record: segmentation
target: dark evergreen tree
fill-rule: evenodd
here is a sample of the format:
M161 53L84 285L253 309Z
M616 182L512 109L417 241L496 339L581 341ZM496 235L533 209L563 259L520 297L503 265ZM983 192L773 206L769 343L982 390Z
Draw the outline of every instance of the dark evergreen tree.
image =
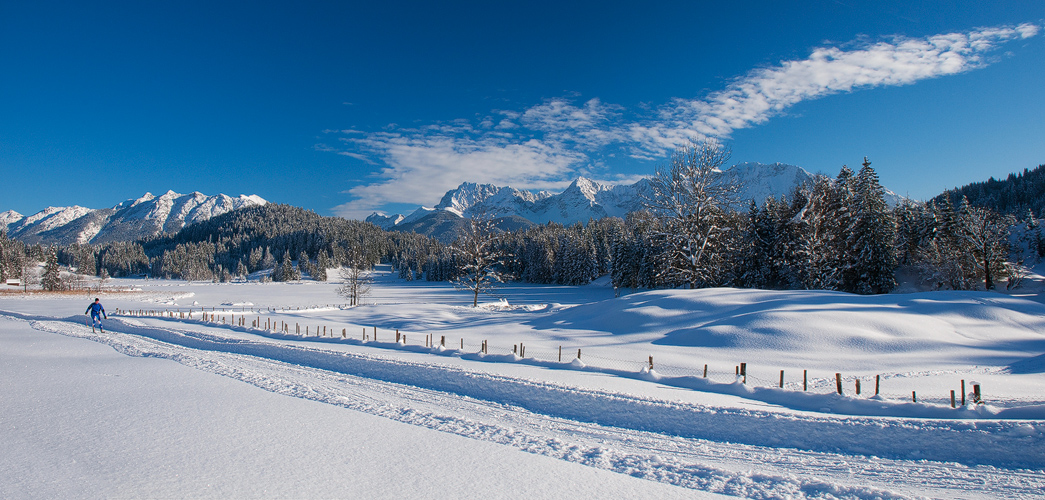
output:
M62 290L62 281L60 275L60 268L58 260L57 248L53 245L48 248L46 260L43 274L41 278L41 286L46 291L58 291Z
M884 190L879 183L877 175L865 156L863 167L858 176L852 206L852 217L849 238L849 248L853 258L851 262L852 277L855 281L843 283L843 287L849 291L865 294L887 293L896 287L895 272L897 265L895 244L896 224L884 198Z

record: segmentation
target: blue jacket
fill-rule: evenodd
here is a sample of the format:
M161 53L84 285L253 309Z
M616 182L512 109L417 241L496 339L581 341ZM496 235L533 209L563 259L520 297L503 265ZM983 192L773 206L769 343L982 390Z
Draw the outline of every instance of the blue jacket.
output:
M85 312L86 315L89 311L92 316L98 316L101 314L105 314L105 310L101 304L96 302L89 305L89 306Z

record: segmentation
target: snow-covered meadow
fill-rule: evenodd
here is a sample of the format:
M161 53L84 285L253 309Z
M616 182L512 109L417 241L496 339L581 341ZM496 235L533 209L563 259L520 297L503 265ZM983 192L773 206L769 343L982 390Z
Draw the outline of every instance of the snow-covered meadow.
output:
M938 292L861 296L833 292L720 289L647 291L620 295L601 281L584 287L509 285L498 299L472 309L470 295L443 283L403 282L381 268L365 306L340 308L335 283L194 283L160 280L110 280L108 287L130 291L65 296L0 294L0 364L3 374L1 497L51 497L476 497L690 497L715 494L760 498L1039 497L1045 492L1045 308L1032 298L982 292ZM104 335L84 326L83 310L96 294L111 314ZM972 403L973 382L981 385L983 404ZM843 395L836 394L836 373L841 374ZM961 406L961 381L966 381L966 404ZM950 406L950 391L955 389L958 409ZM746 383L735 373L745 363Z

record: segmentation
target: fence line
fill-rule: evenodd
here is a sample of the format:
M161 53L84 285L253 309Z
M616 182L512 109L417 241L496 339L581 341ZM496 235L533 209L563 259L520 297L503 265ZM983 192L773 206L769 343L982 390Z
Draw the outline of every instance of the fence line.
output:
M721 363L687 366L659 363L651 355L644 360L611 358L603 356L561 345L551 349L544 345L534 348L523 343L495 345L484 339L477 344L460 337L412 334L395 329L379 333L378 327L329 325L316 320L308 324L297 322L293 324L270 317L262 318L262 313L315 310L320 307L300 309L249 308L242 306L239 310L222 308L163 309L115 310L114 316L153 317L177 320L189 320L278 334L379 343L376 347L411 346L470 354L509 356L552 364L568 365L579 359L588 369L602 369L623 372L651 372L668 377L695 377L722 384L739 383L755 387L771 387L789 391L819 394L832 393L852 397L879 397L885 399L938 404L955 408L970 402L980 405L983 401L980 384L972 384L972 391L966 394L966 380L960 380L961 391L950 390L950 395L927 395L920 398L914 390L911 394L881 391L881 380L892 376L844 376L836 372L834 377L808 378L808 370L803 370L799 381L785 370L779 370L779 377L764 378L751 374L743 362L727 368Z

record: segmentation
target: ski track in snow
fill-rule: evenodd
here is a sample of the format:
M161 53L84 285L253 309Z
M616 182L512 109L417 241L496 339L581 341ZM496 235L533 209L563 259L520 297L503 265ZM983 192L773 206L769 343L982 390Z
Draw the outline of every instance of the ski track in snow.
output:
M284 344L275 341L234 339L192 330L150 326L133 319L110 320L111 329L104 334L89 332L75 317L63 320L2 313L8 320L29 321L34 329L106 343L125 355L170 359L186 366L240 380L275 393L322 402L418 426L514 447L523 451L688 488L750 498L901 498L916 496L976 498L1040 498L1045 490L1045 434L1040 421L950 420L795 415L753 410L707 407L497 375L454 367Z

